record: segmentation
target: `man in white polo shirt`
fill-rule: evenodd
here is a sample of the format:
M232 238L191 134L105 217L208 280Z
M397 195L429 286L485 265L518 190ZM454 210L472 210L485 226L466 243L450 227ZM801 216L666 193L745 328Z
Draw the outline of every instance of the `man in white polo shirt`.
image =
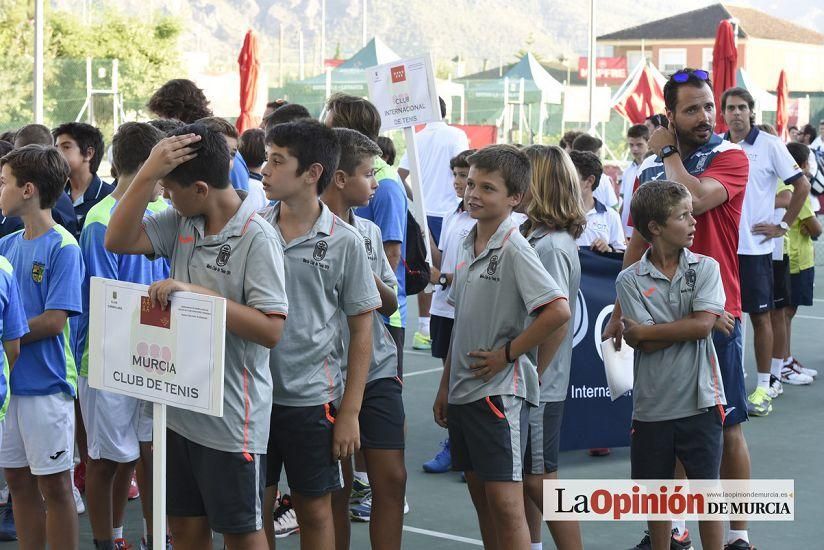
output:
M621 219L625 235L628 240L631 237L633 228L628 223L630 207L635 181L637 177L638 169L646 156L649 149L648 145L650 132L646 125L642 124L637 124L630 127L627 131L627 143L632 160L622 174L620 191L621 195Z
M730 129L725 138L740 145L748 157L750 166L739 229L739 275L741 286L742 310L748 313L753 325L755 354L758 373L758 386L748 398L748 413L757 416L766 416L773 409L769 393L770 385L780 378L781 365L771 368L773 337L770 316L773 305L772 239L783 237L797 216L809 194L810 184L780 139L765 132L760 132L754 125L754 99L748 91L742 88L730 88L721 95L721 107L725 121ZM794 187L791 201L781 222L777 224L773 223L774 200L779 179ZM771 370L775 371L775 378L771 381Z
M449 126L444 120L427 124L423 130L416 134L416 143L418 148L421 174L417 176L420 180L429 230L436 247L438 246L444 217L453 212L460 201L455 194L450 160L469 147L468 138L462 130ZM429 313L432 297L430 293L422 292L418 294L419 318L419 327L413 338L413 349L431 350L431 344L429 324L430 318ZM399 162L398 173L401 179L408 188L407 178L410 172L410 163L406 151ZM446 102L439 97L441 116L446 118ZM417 200L416 196L410 199Z

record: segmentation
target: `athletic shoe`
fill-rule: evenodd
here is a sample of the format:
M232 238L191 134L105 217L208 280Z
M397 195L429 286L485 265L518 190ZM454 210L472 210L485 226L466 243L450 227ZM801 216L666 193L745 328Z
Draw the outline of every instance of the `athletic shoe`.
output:
M738 539L732 543L729 543L724 546L724 550L756 550L756 548L749 543L742 539Z
M774 399L783 394L783 386L779 378L772 375L770 377L770 386L768 392L769 396Z
M152 547L150 546L145 538L141 538L140 547L139 545L139 550L152 550ZM165 550L173 550L172 539L170 535L166 535L166 541Z
M796 370L813 378L817 377L818 372L816 369L812 369L804 367L801 363L797 361L794 357L791 366Z
M408 503L406 497L404 497L404 505L403 514L405 515L409 513L410 512L410 508Z
M353 483L352 490L350 496L350 505L358 504L364 499L371 496L371 488L369 484L365 483L358 478L354 478Z
M4 506L7 504L9 495L9 491L8 486L6 486L1 489L0 490L0 506Z
M11 503L0 508L0 541L12 541L17 540L17 536Z
M422 350L426 351L431 350L431 337L427 336L420 332L416 331L414 335L413 342L413 349L418 350Z
M795 368L793 364L786 365L782 368L781 377L782 384L797 385L810 385L813 381L813 377L803 373Z
M119 538L114 540L114 550L132 550L132 545L128 544L126 540L122 538Z
M86 507L82 499L80 492L75 485L72 489L78 515L85 513Z
M688 528L683 535L679 535L677 529L673 529L672 534L670 548L672 550L693 550ZM645 536L638 544L629 550L651 550L652 548L649 532L645 530Z
M73 477L74 485L81 493L85 493L86 473L86 468L85 463L81 462L76 464L73 470Z
M593 448L588 451L589 455L593 457L597 457L608 456L611 452L609 448Z
M140 494L139 488L137 484L135 471L133 471L131 476L129 489L128 494L128 500L130 501L139 498Z
M444 473L450 470L452 465L450 451L450 443L448 438L441 443L441 449L435 457L423 464L423 470L428 473Z
M369 522L371 518L371 513L372 499L371 494L356 505L350 506L350 516L353 521L365 522Z
M299 531L299 526L296 518L296 514L292 505L290 495L286 494L281 496L280 503L274 514L275 538L284 538L294 533Z
M771 398L767 390L759 386L753 392L748 398L747 409L749 414L755 416L767 416L772 410Z

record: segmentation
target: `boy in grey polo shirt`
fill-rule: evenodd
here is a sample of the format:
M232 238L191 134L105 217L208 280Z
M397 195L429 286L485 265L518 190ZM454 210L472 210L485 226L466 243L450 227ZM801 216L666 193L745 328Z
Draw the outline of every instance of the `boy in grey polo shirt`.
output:
M287 293L294 304L281 345L272 351L270 358L274 392L267 462L267 492L263 516L270 519L281 466L285 468L301 530L301 544L308 548L330 548L335 545L330 493L342 487L339 459L348 459L360 445L359 416L371 355L372 333L372 312L381 306L381 299L375 284L361 234L337 217L319 200L319 196L331 181L340 156L340 145L334 131L315 121L305 120L273 126L266 134L267 163L262 171L264 189L269 199L281 202L260 212L274 228L283 246ZM341 312L346 315L350 336L347 383L344 391L337 348L342 330ZM267 530L274 526L267 520Z
M477 223L460 245L457 265L448 299L455 307L455 320L450 349L433 409L436 423L448 429L453 470L463 470L476 510L485 547L528 548L530 539L524 513L522 478L522 462L526 441L528 405L537 405L539 398L538 374L530 352L571 317L566 298L541 264L537 255L510 218L511 210L519 204L530 182L530 161L523 152L509 145L496 145L480 150L468 158L470 168L465 195L465 207Z
M267 362L269 349L278 343L287 311L282 252L274 230L256 214L250 201L243 202L229 183L229 151L222 136L196 123L176 130L155 146L113 213L105 236L105 246L112 252L170 258L172 278L154 283L148 291L152 300L167 308L171 292L189 291L227 298L227 328L225 354L224 413L220 418L174 408L168 410L168 519L173 537L185 547L204 548L211 545L211 530L222 533L229 548L259 548L265 544L261 515L265 457L269 424L272 384ZM141 219L159 179L174 208L150 218Z
M661 181L654 185L641 186L632 199L631 213L636 229L652 245L642 258L619 274L616 284L625 326L624 339L635 348L631 453L632 479L674 479L676 458L680 460L689 479L718 479L722 452L722 433L725 396L711 333L716 320L724 311L725 298L718 263L712 258L694 254L687 249L693 242L696 223L692 215L692 198L686 187L677 182ZM720 522L701 522L700 529L703 548L718 548L722 547L723 527ZM648 522L652 548L670 548L671 522Z
M378 186L374 173L374 159L382 153L378 145L361 133L347 128L334 128L341 146L340 160L332 182L325 190L321 198L334 213L351 224L362 236L364 246L382 302L382 308L372 314L372 356L359 419L361 431L361 452L355 463L356 469L367 472L361 476L374 483L374 490L356 503L353 498L351 514L354 519L372 522L374 526L369 532L374 548L399 548L401 544L406 471L404 463L404 426L405 416L402 398L402 385L398 376L397 350L394 340L383 322L381 315L390 315L397 309L396 278L383 250L380 228L372 222L353 214L353 208L367 205ZM336 544L349 540L350 522L350 496L352 492L353 473L351 461L342 462L344 474L344 489L333 494L336 534ZM349 347L349 336L344 323L344 333L340 343L341 369L346 379L346 351Z

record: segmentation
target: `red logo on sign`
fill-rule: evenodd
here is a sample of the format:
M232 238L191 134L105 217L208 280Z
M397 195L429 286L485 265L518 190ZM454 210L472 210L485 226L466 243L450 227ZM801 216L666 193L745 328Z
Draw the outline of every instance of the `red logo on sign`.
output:
M392 83L396 83L401 82L406 80L405 73L405 66L401 65L401 66L394 67L390 69L391 75Z

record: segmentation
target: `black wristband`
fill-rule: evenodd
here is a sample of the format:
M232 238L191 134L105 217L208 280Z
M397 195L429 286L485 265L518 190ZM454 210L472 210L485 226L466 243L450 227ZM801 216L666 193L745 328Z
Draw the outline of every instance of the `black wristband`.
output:
M513 363L513 359L511 357L511 346L512 342L510 339L505 345L505 356L507 363Z

